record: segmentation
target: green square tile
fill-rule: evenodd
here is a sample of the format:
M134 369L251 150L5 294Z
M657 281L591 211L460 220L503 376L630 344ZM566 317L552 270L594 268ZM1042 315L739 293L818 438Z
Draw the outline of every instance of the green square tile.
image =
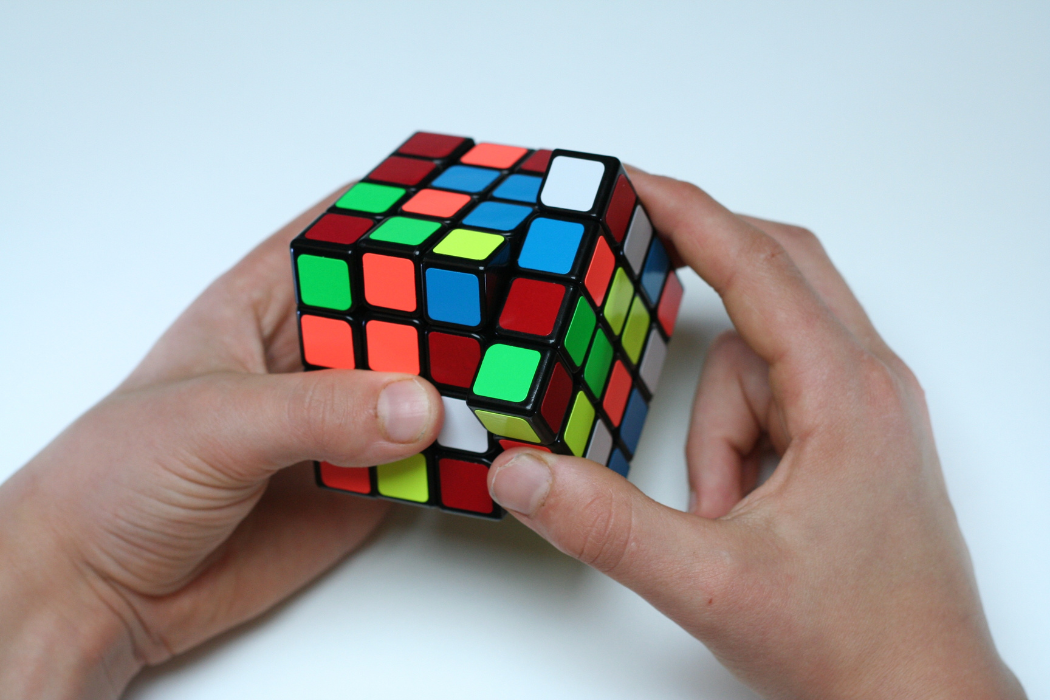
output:
M395 216L386 220L374 231L368 237L374 240L413 246L420 245L440 228L440 223L405 217Z
M494 344L486 351L473 386L474 393L478 395L513 402L521 402L526 399L533 382L541 357L540 351L503 344Z
M598 329L591 346L584 371L584 378L594 395L600 398L613 360L613 347L603 330Z
M417 454L396 462L377 466L377 484L379 493L384 496L422 503L429 501L429 490L426 459L423 454Z
M623 268L619 267L616 271L604 307L604 316L615 334L619 335L623 327L634 291L633 286Z
M521 417L477 409L475 414L488 431L497 435L526 442L539 443L539 438L530 424Z
M454 229L433 249L435 253L474 260L485 260L506 240L500 235L465 229Z
M623 347L632 363L638 364L650 323L650 315L643 302L640 295L636 295L630 309L622 338Z
M335 206L340 208L379 214L385 212L405 194L406 190L402 188L370 183L357 183L336 201Z
M339 310L348 310L352 303L348 264L342 260L306 254L301 254L296 261L298 273L299 291L302 303L313 306Z
M595 410L582 391L577 393L571 413L566 425L564 436L565 442L575 456L582 457L586 448L591 429L595 416Z
M582 294L578 301L567 331L564 341L564 346L570 357L577 367L582 366L596 325L596 317L595 313Z

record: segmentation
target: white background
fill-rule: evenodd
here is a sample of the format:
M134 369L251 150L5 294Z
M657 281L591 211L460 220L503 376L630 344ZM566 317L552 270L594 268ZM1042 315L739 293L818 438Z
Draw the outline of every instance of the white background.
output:
M1050 328L1050 7L1045 3L687 4L402 4L378 1L366 4L189 4L165 8L31 4L0 7L0 367L0 479L18 467L74 417L110 390L197 292L263 237L341 183L365 172L419 127L508 143L594 151L697 182L734 209L808 225L818 233L890 344L913 366L926 388L950 491L971 550L994 639L1033 697L1050 697L1050 465L1047 456ZM136 681L131 698L432 697L751 698L698 644L632 594L563 557L512 520L498 525L404 508L367 548L272 614ZM665 379L631 477L650 495L679 507L686 501L681 450L691 390L705 344L728 323L714 295L693 277Z

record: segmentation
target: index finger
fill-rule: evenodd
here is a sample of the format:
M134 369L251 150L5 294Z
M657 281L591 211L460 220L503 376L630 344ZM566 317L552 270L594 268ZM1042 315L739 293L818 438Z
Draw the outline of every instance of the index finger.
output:
M809 382L815 374L826 375L827 369L839 363L845 351L851 346L850 335L813 289L782 246L773 238L728 210L696 186L667 177L651 175L631 167L630 176L655 228L668 238L684 262L697 272L720 295L738 332L776 374Z

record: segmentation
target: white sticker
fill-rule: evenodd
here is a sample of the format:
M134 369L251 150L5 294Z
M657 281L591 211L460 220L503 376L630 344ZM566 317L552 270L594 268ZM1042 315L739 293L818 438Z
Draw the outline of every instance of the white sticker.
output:
M488 449L488 432L475 416L473 412L467 405L466 401L442 396L442 400L444 407L444 423L437 440L440 445L451 448L477 453L485 453Z
M639 204L635 210L624 245L624 252L636 276L640 274L643 262L653 234L653 228L643 208Z
M650 332L648 344L639 369L639 375L651 394L655 394L667 353L667 346L654 327Z
M591 210L605 173L605 165L600 161L563 156L556 156L552 162L539 198L541 203L546 206L585 212Z
M588 449L586 454L586 458L603 465L607 465L613 446L611 433L603 420L598 419L595 424Z

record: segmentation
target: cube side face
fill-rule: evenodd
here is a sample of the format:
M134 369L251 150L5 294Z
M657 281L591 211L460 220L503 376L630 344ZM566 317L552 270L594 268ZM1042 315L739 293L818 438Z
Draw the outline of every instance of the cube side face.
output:
M350 368L415 373L431 381L442 395L446 422L435 443L418 455L390 464L352 469L318 461L315 478L322 487L486 518L501 518L504 511L489 497L486 480L490 464L502 451L521 446L590 458L626 476L663 366L683 290L620 161L614 158L568 150L535 150L419 131L350 188L291 243L302 357L305 369Z

